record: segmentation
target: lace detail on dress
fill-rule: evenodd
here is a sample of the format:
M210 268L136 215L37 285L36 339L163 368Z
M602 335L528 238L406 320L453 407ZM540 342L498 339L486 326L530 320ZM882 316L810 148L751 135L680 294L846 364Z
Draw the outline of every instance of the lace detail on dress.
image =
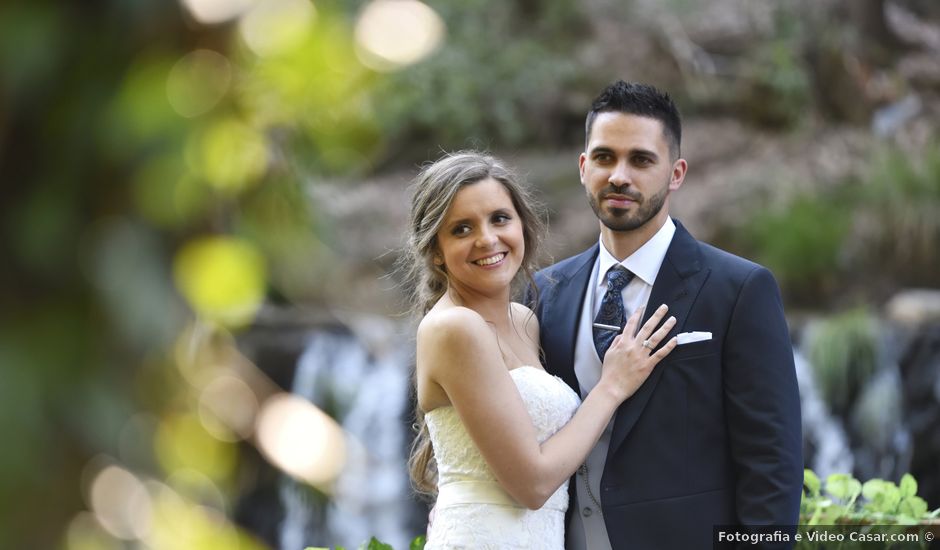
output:
M553 494L542 508L534 511L515 504L510 496L501 488L452 407L442 407L426 413L426 418L438 468L440 496L426 550L464 548L525 548L564 549L564 515L568 502L567 481ZM510 371L537 432L538 441L542 443L568 422L580 403L578 396L561 380L536 367L520 367Z

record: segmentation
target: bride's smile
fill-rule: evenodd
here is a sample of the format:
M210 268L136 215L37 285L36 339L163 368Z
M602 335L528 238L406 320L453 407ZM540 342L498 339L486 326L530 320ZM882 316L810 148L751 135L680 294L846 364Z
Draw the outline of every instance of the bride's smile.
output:
M448 274L448 282L458 293L465 294L501 295L508 292L509 285L521 266L525 250L522 223L509 193L502 184L490 177L481 181L464 186L456 194L437 235L439 263Z

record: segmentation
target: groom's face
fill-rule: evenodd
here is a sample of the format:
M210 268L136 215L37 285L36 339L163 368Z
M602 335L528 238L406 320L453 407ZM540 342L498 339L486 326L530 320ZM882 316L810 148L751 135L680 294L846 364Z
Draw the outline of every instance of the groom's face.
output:
M592 208L602 224L614 231L629 231L642 227L654 219L661 221L668 215L669 192L680 188L685 172L685 160L674 159L663 131L662 122L652 118L615 112L603 112L596 116L587 145L587 149L579 158L580 176Z

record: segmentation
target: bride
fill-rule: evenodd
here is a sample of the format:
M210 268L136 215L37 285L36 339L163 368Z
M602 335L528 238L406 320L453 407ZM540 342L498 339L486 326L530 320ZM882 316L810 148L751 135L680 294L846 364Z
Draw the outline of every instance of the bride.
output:
M528 193L497 159L477 152L451 153L422 170L413 185L407 265L415 287L414 308L423 316L417 331L416 378L418 433L409 465L416 489L437 495L426 548L526 548L563 549L568 480L593 448L618 406L635 392L652 370L677 344L673 338L652 355L642 342L655 348L675 323L672 317L655 330L667 313L664 305L637 331L641 311L635 312L605 355L601 380L581 404L577 394L563 381L546 373L539 362L538 321L527 307L511 301L513 283L531 283L537 247L544 227Z

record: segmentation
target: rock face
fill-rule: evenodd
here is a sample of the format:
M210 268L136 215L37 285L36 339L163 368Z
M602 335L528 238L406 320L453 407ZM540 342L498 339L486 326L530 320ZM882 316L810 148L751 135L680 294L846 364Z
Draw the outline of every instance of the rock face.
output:
M900 362L905 404L905 422L909 427L913 443L913 454L911 460L911 472L919 483L919 495L925 499L932 508L940 505L940 469L936 458L940 455L940 384L940 320L935 320L931 323L923 326L916 332Z
M889 320L907 327L915 327L931 324L940 323L940 290L930 289L909 289L896 294L886 305L886 312Z
M796 357L803 413L804 459L806 466L824 475L836 472L850 473L862 480L880 478L896 481L909 471L919 482L918 493L932 509L940 506L940 470L937 466L940 455L940 356L940 290L913 289L902 291L888 301L882 311L864 310L857 314L872 328L859 335L851 315L841 314L793 321L799 326L794 334L799 345Z

